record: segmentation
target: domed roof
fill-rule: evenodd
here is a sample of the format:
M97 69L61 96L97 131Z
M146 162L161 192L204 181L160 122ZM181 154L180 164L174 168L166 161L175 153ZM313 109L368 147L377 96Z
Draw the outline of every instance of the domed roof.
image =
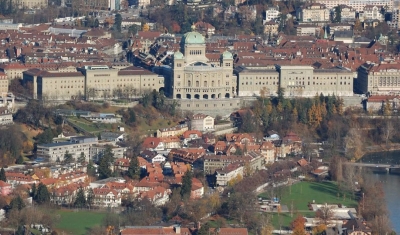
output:
M233 59L233 56L231 52L227 51L225 51L222 55L223 59Z
M184 57L184 56L180 51L176 51L174 54L174 59L183 59Z
M205 39L204 36L197 32L194 31L186 33L182 39L182 43L185 44L203 44L205 43Z

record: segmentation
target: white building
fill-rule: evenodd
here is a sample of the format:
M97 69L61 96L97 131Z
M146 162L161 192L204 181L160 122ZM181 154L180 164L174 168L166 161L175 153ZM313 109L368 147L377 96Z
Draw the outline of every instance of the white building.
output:
M355 20L356 14L356 10L354 8L344 5L342 5L341 8L341 22L354 22Z
M327 9L332 9L337 6L342 5L346 5L350 7L355 9L357 11L363 11L363 8L367 5L373 5L383 7L387 7L388 10L391 11L394 5L393 4L394 0L317 0L314 2L326 5Z
M263 22L264 25L266 22L270 22L271 21L279 18L280 17L280 13L279 8L278 6L274 7L269 7L265 12L265 16Z
M214 130L214 118L208 115L203 114L199 113L192 116L190 120L190 129L193 130L205 131L210 130Z
M3 125L9 125L13 124L13 120L12 113L5 107L1 107L0 110L0 126Z
M313 3L308 5L307 5L302 8L298 8L296 12L296 15L299 21L306 22L326 22L330 21L330 10L323 4L317 3Z
M359 15L360 21L363 22L369 20L375 20L382 21L384 20L384 16L381 11L381 6L367 5L363 8L363 12L360 12Z
M243 165L240 163L232 163L221 169L216 170L216 185L219 186L227 186L229 182L230 181L243 176Z

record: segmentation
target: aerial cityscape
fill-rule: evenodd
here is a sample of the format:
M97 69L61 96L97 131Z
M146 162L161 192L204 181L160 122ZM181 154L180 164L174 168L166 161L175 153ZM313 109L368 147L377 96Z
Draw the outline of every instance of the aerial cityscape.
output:
M0 235L270 235L274 234L313 235L395 235L400 229L398 196L400 192L400 126L400 2L390 0L129 0L0 0Z

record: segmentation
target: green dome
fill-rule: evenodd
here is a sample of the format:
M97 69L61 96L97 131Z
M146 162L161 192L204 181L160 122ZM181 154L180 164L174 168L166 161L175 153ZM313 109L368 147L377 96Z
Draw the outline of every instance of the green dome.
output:
M182 39L182 44L203 44L205 43L205 39L204 36L197 32L193 32L195 31L186 33Z
M180 51L176 51L174 54L174 59L183 59L184 57L184 56Z
M233 59L233 56L231 52L227 51L226 51L222 54L222 58L225 59Z

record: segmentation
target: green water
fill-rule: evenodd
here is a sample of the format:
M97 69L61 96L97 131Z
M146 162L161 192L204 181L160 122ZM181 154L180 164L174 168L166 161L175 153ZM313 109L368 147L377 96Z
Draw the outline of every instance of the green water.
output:
M397 150L393 151L388 151L382 152L368 153L363 156L358 162L366 163L381 164L400 165L400 150Z

